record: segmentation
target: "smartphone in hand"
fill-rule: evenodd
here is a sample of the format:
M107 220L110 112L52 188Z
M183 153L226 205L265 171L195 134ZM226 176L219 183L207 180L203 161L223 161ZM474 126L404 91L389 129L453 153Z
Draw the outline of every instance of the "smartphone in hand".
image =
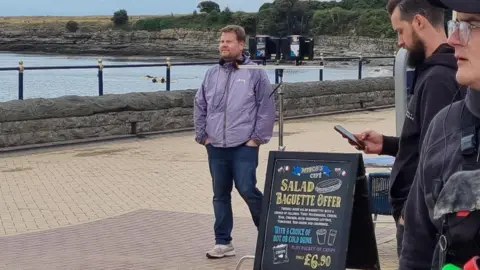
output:
M364 144L360 141L350 132L340 125L333 126L335 130L346 138L352 143L356 146L361 150L362 150L365 148Z

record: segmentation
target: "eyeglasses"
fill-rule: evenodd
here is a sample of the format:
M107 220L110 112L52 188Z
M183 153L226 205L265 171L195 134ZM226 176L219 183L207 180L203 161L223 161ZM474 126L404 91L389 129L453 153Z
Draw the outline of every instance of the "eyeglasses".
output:
M471 37L471 30L473 29L480 28L480 25L473 25L467 22L463 21L457 21L449 20L447 26L448 24L448 37L451 37L458 29L458 34L459 42L463 45L465 46L469 41Z

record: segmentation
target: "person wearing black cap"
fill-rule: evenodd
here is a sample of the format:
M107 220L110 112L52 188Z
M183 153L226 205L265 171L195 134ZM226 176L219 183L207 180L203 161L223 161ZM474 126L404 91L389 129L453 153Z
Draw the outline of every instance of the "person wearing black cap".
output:
M417 167L422 142L431 119L443 108L447 106L454 100L461 100L464 96L464 92L457 93L459 86L455 79L457 64L454 55L454 49L448 45L444 25L444 10L433 6L426 0L389 0L386 8L390 16L392 27L398 34L398 46L408 50L408 65L415 68L413 83L413 95L409 103L404 123L400 137L385 136L374 131L368 130L355 136L366 145L365 153L396 156L391 173L390 202L392 209L392 215L397 227L397 253L400 257L404 224L403 218L404 206L414 178Z
M480 170L480 51L480 0L428 0L435 6L456 11L456 20L448 22L448 43L454 48L458 66L456 78L459 84L468 88L465 99L453 103L440 111L432 120L426 133L422 147L418 167L413 184L406 203L404 216L405 228L399 270L406 270L439 269L448 263L462 267L469 259L476 255L480 255L480 220L472 222L472 218L478 218L477 213L471 211L479 200L472 201L472 208L464 212L460 211L454 216L439 215L436 211L440 207L437 199L446 195L443 189L447 182L451 187L453 181L459 181L452 175L460 171ZM462 234L451 237L453 229ZM480 190L473 190L476 194L480 195ZM462 189L473 189L473 186L469 186Z

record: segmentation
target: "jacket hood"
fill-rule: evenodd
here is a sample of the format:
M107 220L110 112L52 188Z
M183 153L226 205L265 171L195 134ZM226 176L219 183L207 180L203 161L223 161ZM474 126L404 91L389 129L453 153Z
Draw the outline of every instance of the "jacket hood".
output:
M242 53L242 60L237 60L235 64L240 65L246 65L254 63L249 56L244 53ZM225 68L230 68L235 63L232 61L228 61L230 62L225 61L222 57L219 61L219 64Z
M243 59L243 64L249 64L253 62L249 56L243 53L242 56L244 60Z
M455 49L447 44L441 44L433 53L430 57L426 58L425 60L418 68L420 71L425 70L433 66L440 65L456 70L458 68L457 63L457 61L454 55Z

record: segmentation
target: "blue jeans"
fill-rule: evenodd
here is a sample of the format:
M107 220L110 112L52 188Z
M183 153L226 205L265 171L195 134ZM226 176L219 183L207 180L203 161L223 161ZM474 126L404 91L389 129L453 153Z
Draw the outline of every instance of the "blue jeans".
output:
M214 228L216 244L221 244L225 245L230 243L232 239L231 234L233 227L233 218L231 202L231 194L233 187L233 183L241 196L247 204L251 214L254 224L258 228L260 218L263 196L261 192L256 186L256 170L258 163L258 156L259 148L245 145L241 145L237 147L225 148L218 148L208 144L206 147L207 151L210 171L212 177L213 193L213 203L215 219Z

